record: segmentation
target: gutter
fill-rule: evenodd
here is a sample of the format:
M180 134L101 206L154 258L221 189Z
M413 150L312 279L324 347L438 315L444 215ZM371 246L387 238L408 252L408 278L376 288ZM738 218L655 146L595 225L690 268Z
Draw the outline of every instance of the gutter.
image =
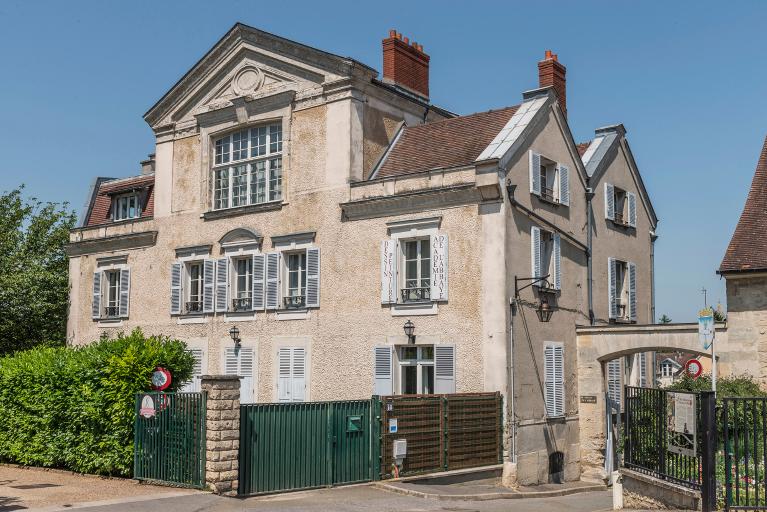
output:
M594 325L595 321L595 317L593 305L593 265L592 250L593 244L592 240L593 236L593 220L592 201L595 195L591 188L586 188L587 217L587 284L588 304L589 320L591 325Z

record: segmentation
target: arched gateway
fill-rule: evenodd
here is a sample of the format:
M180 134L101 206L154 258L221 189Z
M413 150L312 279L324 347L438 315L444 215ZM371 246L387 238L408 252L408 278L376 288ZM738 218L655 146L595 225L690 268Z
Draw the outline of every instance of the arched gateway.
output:
M635 325L626 325L590 326L577 328L579 416L582 474L585 479L603 479L607 476L604 469L605 431L606 424L605 383L605 366L608 361L624 356L645 352L662 352L679 351L711 357L702 348L699 341L697 324L669 324ZM724 324L718 324L716 332L717 346L726 350L726 328Z

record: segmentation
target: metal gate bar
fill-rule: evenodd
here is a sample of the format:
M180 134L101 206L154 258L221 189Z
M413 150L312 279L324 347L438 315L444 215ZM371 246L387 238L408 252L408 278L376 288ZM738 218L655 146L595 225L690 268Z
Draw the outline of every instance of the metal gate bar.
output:
M722 423L724 455L725 499L726 510L767 510L767 397L734 398L722 398Z

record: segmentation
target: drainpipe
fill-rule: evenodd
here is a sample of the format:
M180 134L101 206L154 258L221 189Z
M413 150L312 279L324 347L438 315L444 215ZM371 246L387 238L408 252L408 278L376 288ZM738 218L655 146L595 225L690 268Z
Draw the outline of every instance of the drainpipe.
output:
M658 237L653 230L650 233L651 249L650 256L651 264L650 268L651 278L651 323L655 324L656 320L655 299L655 264L654 266L655 260L655 243Z
M587 215L587 285L588 301L589 321L592 326L595 322L595 318L593 306L593 290L592 249L593 216L592 207L592 200L594 196L593 190L590 187L586 189Z
M513 337L513 323L515 308L514 299L511 299L509 311L507 355L507 389L509 404L509 431L510 437L509 458L512 463L517 463L516 442L515 407L514 372Z

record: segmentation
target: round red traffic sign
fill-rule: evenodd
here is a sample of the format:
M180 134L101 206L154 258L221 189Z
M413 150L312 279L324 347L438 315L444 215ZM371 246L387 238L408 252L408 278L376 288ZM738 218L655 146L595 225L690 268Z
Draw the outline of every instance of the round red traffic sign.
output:
M166 369L161 367L157 367L152 375L152 388L156 390L161 391L166 389L170 386L172 378L170 372Z
M694 379L698 378L701 374L703 369L701 362L697 359L694 358L687 361L685 365L685 370L688 375Z

